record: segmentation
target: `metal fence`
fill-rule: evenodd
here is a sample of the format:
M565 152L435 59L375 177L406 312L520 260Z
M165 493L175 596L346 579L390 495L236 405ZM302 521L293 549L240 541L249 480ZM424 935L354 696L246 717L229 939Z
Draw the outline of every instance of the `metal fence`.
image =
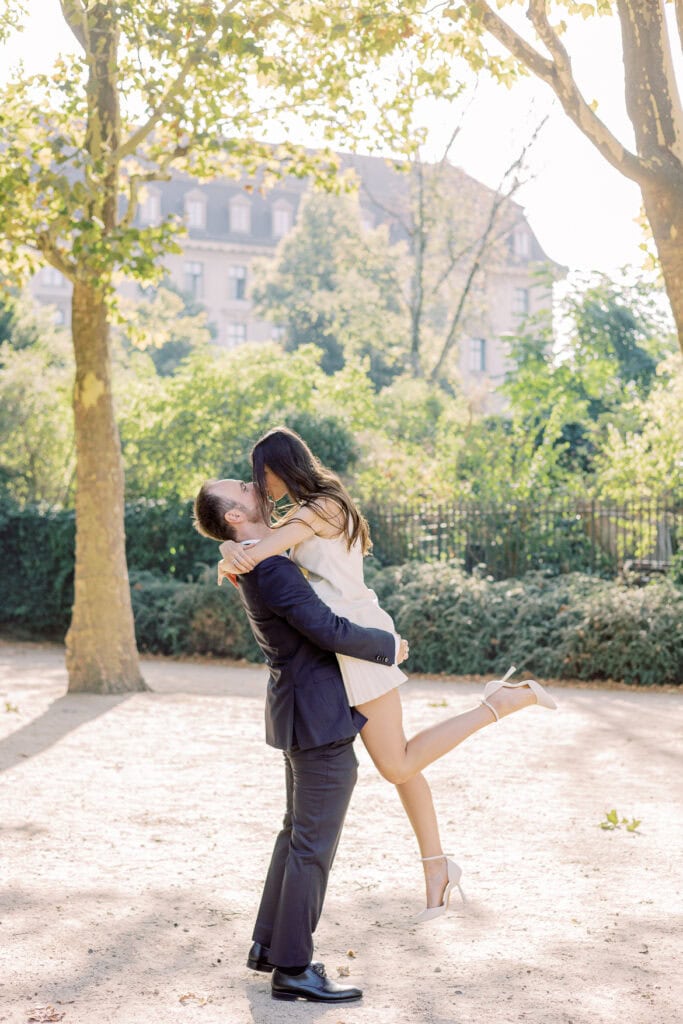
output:
M371 527L374 554L381 563L387 565L413 560L430 561L461 560L468 572L479 566L496 578L510 578L535 569L558 573L576 571L605 576L615 575L630 564L641 571L666 570L683 541L683 503L677 502L614 506L591 502L562 503L545 506L520 505L488 506L467 503L390 508L377 506L366 507L365 512Z

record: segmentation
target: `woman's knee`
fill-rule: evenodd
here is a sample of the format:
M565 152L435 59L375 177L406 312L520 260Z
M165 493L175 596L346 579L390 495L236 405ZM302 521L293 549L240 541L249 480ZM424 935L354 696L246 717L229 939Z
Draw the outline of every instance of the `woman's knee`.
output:
M394 785L400 785L406 782L411 777L411 773L407 771L405 766L400 764L385 763L379 764L376 763L376 767L384 779Z

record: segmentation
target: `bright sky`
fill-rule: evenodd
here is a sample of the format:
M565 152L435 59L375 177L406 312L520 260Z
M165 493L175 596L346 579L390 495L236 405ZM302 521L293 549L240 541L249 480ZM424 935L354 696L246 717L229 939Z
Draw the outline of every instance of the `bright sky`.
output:
M641 203L638 187L613 170L565 116L548 87L532 77L509 90L482 78L476 100L453 157L469 174L493 187L529 136L531 129L546 112L551 116L529 160L533 178L517 195L547 255L574 270L600 270L610 273L623 266L639 267L644 256L638 247L643 238L636 223ZM590 20L572 26L565 41L572 56L576 76L588 100L597 99L599 114L627 146L632 140L623 97L623 71L618 24L611 19ZM31 16L25 32L14 40L3 66L22 57L29 71L47 68L57 52L72 49L72 38L62 19L57 0L28 0ZM442 114L430 125L430 148L436 156L451 131Z

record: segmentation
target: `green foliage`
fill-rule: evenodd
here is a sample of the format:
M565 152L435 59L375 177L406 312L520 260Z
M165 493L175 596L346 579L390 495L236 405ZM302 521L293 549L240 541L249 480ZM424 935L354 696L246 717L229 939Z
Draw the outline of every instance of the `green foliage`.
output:
M147 352L159 376L168 376L173 374L184 359L192 352L208 344L211 339L211 332L207 323L205 310L187 300L169 281L158 288L149 287L136 301L120 300L120 329L125 345L143 350Z
M159 281L164 270L160 258L176 249L175 239L183 225L174 217L157 226L141 227L134 221L138 201L145 184L182 171L204 180L241 169L251 173L262 172L266 186L284 171L330 183L337 161L329 152L321 158L290 142L274 147L261 142L264 122L295 108L298 117L319 124L333 110L327 126L329 136L345 140L369 133L365 97L358 85L402 40L413 34L416 4L307 2L289 8L255 0L239 11L216 0L195 4L172 0L160 6L121 0L114 10L107 5L62 4L62 12L80 46L77 54L60 56L44 73L30 76L16 67L1 92L0 115L0 263L13 281L46 259L73 280L77 274L102 290L110 287L115 270L146 283ZM18 6L0 19L0 42L7 33L10 21L19 22ZM89 75L98 60L99 75Z
M510 339L511 370L501 390L510 400L510 432L517 442L513 447L520 455L517 466L509 465L509 476L530 494L591 489L595 493L602 477L600 454L614 450L613 432L633 435L642 429L643 417L637 412L655 384L657 367L667 376L673 369L664 359L674 348L670 319L662 312L661 295L647 284L629 285L593 275L587 279L572 282L557 312L562 323L562 345L555 345L547 322L529 319L518 336Z
M250 478L249 451L260 435L281 422L298 423L314 443L318 431L324 446L337 464L346 466L352 457L353 443L341 424L337 424L321 412L323 399L317 390L324 377L318 363L319 351L308 345L285 359L278 345L248 345L227 352L216 349L193 353L171 378L150 378L131 402L121 425L129 497L159 498L174 495L192 496L205 479L219 477Z
M4 553L0 565L0 622L40 637L62 639L69 623L73 591L75 524L73 511L59 511L29 507L20 509L6 499L0 506L0 549ZM128 561L138 571L149 571L172 580L195 581L208 565L216 560L216 545L196 532L191 525L191 503L139 501L127 505L125 516Z
M619 818L616 808L605 813L604 819L599 824L601 829L607 831L613 831L621 828L623 824L626 828L626 831L632 834L640 834L637 829L643 821L633 818L629 819L625 817Z
M232 585L225 584L219 589L216 584L215 570L208 570L198 582L184 582L160 578L148 573L132 573L131 578L131 592L135 622L137 644L141 651L170 655L191 654L202 654L260 661L262 656L255 642L236 590Z
M75 465L71 404L73 373L69 342L64 331L52 326L48 310L34 311L23 301L15 305L5 323L8 338L0 344L0 474L6 493L17 502L44 502L57 505L68 502L71 498Z
M552 578L535 572L516 580L497 580L465 575L456 565L409 565L384 569L373 575L372 583L382 605L393 616L398 633L412 640L409 669L420 672L477 673L503 673L511 664L543 678L613 679L646 685L683 682L683 594L667 580L639 589L628 589L621 584L573 573Z
M400 358L405 349L405 328L400 318L401 290L396 256L392 251L386 229L364 230L357 197L310 193L302 203L295 228L282 243L276 262L262 270L262 280L253 290L253 299L262 316L279 324L285 329L285 348L293 352L303 345L315 344L323 351L321 367L328 375L340 370L350 356L365 357L369 360L371 378L377 387L387 385L401 370Z
M683 591L666 579L639 589L575 573L553 577L538 572L503 581L464 573L458 563L410 564L382 569L371 559L367 564L367 578L401 634L411 640L410 671L462 674L503 673L511 663L541 678L613 679L642 684L683 683ZM189 503L139 501L126 508L127 547L138 641L148 651L171 654L200 652L235 657L258 657L234 589L215 585L216 546L192 530ZM34 638L62 639L68 625L73 591L74 513L21 510L6 503L0 509L0 624Z
M2 555L0 562L0 622L15 629L26 630L32 638L62 639L68 626L73 595L75 525L73 512L41 511L34 509L19 509L5 498L0 504L0 548Z
M599 495L604 500L619 502L653 500L680 495L683 491L683 370L679 356L673 356L660 366L660 374L647 397L634 399L627 407L628 416L607 425L605 442L595 456L595 467Z

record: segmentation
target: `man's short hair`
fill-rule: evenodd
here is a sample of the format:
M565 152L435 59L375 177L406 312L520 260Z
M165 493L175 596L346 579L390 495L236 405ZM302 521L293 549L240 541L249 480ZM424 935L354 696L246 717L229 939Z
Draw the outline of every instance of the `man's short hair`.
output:
M225 513L237 508L241 509L245 508L242 504L221 495L213 489L218 480L209 480L202 485L194 501L193 512L193 523L196 530L202 535L219 542L227 540L237 541L237 536L233 526L225 518Z

